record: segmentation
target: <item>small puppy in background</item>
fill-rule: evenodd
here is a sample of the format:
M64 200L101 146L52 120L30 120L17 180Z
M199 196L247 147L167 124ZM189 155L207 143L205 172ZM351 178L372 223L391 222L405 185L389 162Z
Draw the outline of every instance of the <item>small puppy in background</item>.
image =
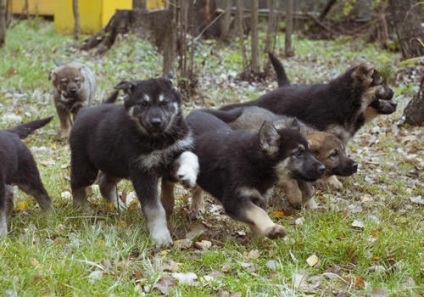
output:
M52 117L28 122L11 129L4 130L0 130L0 222L0 236L7 236L7 217L8 213L13 207L13 190L10 186L15 185L24 192L34 197L43 210L51 209L51 200L42 183L36 163L29 149L21 140L25 138L37 129L43 127L51 121Z
M119 200L115 193L118 182L122 179L127 179L131 180L145 216L150 233L157 245L164 246L172 244L171 235L167 227L166 210L172 211L173 205L163 205L158 194L158 182L164 176L169 177L169 172L173 172L175 180L181 181L185 185L193 187L195 185L199 166L197 156L190 151L193 144L192 134L182 114L180 92L174 87L170 76L152 79L136 81L123 81L114 88L125 92L124 104L110 104L116 99L117 93L112 94L104 103L97 106L82 109L78 115L70 135L71 163L71 186L75 206L83 206L87 204L86 195L86 188L95 182L97 177L101 194L106 201L114 203Z
M77 114L81 108L90 105L95 93L96 85L96 80L94 74L84 65L78 62L71 62L71 63L60 65L49 73L49 79L52 83L54 88L54 102L60 122L60 137L63 139L69 137L70 130Z

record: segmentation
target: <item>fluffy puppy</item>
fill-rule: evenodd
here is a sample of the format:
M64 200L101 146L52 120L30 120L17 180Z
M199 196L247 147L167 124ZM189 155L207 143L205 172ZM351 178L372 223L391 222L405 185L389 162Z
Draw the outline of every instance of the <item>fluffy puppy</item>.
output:
M13 192L10 185L16 185L21 190L35 198L42 209L45 210L51 208L51 201L49 196L42 183L36 163L29 149L21 140L25 138L37 129L43 127L51 121L52 117L25 123L11 129L5 130L0 130L0 222L0 236L7 236L7 212L13 208Z
M356 172L358 164L347 156L341 140L332 134L314 129L295 118L275 114L268 110L254 106L238 108L229 111L225 111L209 109L204 111L214 115L226 122L232 128L246 130L257 133L265 121L272 121L277 128L294 128L299 129L300 133L307 139L310 148L315 158L323 164L326 169L320 181L325 181L333 187L339 188L341 184L334 175L345 176L350 176ZM314 191L312 184L293 179L287 180L281 184L286 194L288 201L292 207L299 208L302 204L309 208L316 208L316 203L311 201Z
M248 224L254 234L271 238L283 237L287 233L284 227L273 222L266 212L267 200L274 186L279 182L291 178L313 181L321 177L325 169L312 155L305 139L299 132L293 129L276 129L272 123L266 121L257 133L231 129L226 123L209 113L199 110L188 115L187 121L194 133L195 145L194 151L199 158L200 172L197 181L198 186L218 199L222 204L226 213L234 219ZM192 198L192 208L195 212L200 210L203 204L201 192L198 188ZM174 199L172 195L172 185L166 184L162 191L167 191L166 199Z
M136 81L123 81L114 88L125 91L124 105L106 104L82 109L79 114L71 131L70 139L71 157L71 187L75 206L80 206L86 204L86 188L93 183L100 171L98 180L101 193L104 199L110 202L114 202L118 200L116 196L116 185L122 179L130 179L140 202L151 236L158 245L163 246L172 244L172 238L167 226L166 215L158 194L158 182L161 177L175 171L175 178L190 186L195 186L198 169L197 157L190 151L193 144L191 132L183 117L181 107L181 96L169 77Z
M54 88L54 102L60 122L60 138L68 138L70 129L75 118L79 110L83 107L90 105L95 93L96 85L95 77L89 68L78 62L71 62L71 63L60 65L49 73L49 80L51 81Z

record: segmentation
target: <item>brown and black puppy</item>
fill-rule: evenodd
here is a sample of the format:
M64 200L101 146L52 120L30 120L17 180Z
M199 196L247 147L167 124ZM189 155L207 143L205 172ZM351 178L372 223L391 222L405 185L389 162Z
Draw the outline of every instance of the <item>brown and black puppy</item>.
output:
M393 91L387 88L381 76L369 62L363 62L351 68L341 75L327 83L323 84L299 85L285 85L262 96L255 100L238 104L233 104L221 107L222 110L228 110L236 107L245 106L258 106L269 110L277 114L291 116L295 117L309 125L313 126L319 130L329 132L334 134L341 139L345 147L350 140L365 122L365 112L377 99L390 100L393 96Z
M104 199L113 203L117 201L116 192L117 183L122 179L129 179L132 183L147 221L148 228L152 237L158 245L163 246L172 244L172 238L167 226L165 209L170 207L161 203L158 193L158 181L164 176L169 176L169 172L175 172L174 178L191 187L195 185L199 167L197 157L190 151L193 144L192 134L182 115L181 102L181 96L169 77L163 77L138 81L123 81L114 88L125 91L124 105L106 104L85 108L80 111L72 128L70 136L71 162L71 187L75 206L82 206L86 204L86 188L95 182L98 175L99 188ZM106 102L111 103L116 96L114 93Z
M195 144L194 151L199 158L200 170L197 182L198 186L209 193L221 202L226 213L234 219L245 223L249 225L253 233L270 238L283 237L286 233L285 228L273 222L266 212L267 201L274 186L278 183L290 178L308 181L314 181L322 176L325 167L314 158L304 137L297 131L293 129L278 129L270 122L265 122L257 133L240 130L233 130L224 122L213 115L197 109L185 118L193 131ZM193 196L192 207L202 207L203 201L198 188ZM166 184L163 190L167 191L168 195L164 195L164 200L173 199L172 185Z
M37 120L25 123L11 129L5 130L0 130L0 222L0 236L7 236L7 212L13 208L13 192L10 185L16 185L20 189L35 198L42 209L45 210L51 208L51 201L49 196L42 183L36 163L29 149L21 140L25 138L35 130L44 126L50 122L53 117L49 117L41 120Z
M341 140L331 133L320 131L313 128L294 118L275 114L268 110L254 106L238 108L227 111L208 109L203 110L212 114L224 121L233 129L247 130L253 132L258 132L265 121L273 121L275 128L297 128L302 135L307 139L310 148L315 158L325 166L325 171L320 181L325 181L330 185L334 187L339 188L341 184L333 175L344 176L349 176L353 174L357 171L358 164L347 156ZM280 184L283 188L286 194L287 199L290 205L295 208L299 208L302 204L309 208L313 208L317 204L311 199L314 192L312 184L304 184L304 182L293 179L287 180Z
M54 102L60 122L60 138L68 138L71 127L76 115L81 108L90 105L95 93L96 87L96 82L94 74L85 66L78 62L71 62L71 63L60 65L49 73L49 79L52 83L54 88Z
M354 130L358 130L365 124L371 121L375 118L380 115L387 115L396 112L397 103L392 100L394 93L393 91L387 84L380 73L375 68L372 77L373 81L375 85L380 86L376 91L374 99L371 102L366 108L364 112L360 114L355 124ZM274 69L276 73L278 86L280 88L286 87L291 85L290 81L281 62L271 53L269 53L269 57Z

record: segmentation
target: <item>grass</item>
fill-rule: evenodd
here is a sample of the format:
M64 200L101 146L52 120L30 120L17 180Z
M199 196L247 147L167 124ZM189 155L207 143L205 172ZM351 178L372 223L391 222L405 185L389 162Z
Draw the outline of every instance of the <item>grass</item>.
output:
M287 228L288 236L281 240L252 239L246 226L230 220L214 208L210 208L204 219L194 220L187 217L187 203L179 200L168 225L175 239L183 239L193 226L201 224L205 232L198 238L212 242L212 247L206 250L175 247L161 251L155 248L148 235L145 222L138 209L118 212L101 203L97 193L93 194L92 209L83 212L73 209L69 191L69 146L57 139L58 121L56 116L51 124L26 139L37 160L43 181L53 200L55 213L41 214L33 198L17 191L15 208L9 220L9 236L0 242L0 265L3 269L0 279L0 294L12 296L122 296L157 295L163 277L175 273L195 273L198 279L193 285L180 283L167 286L168 294L175 296L208 296L228 293L245 296L335 296L340 293L356 296L370 295L382 289L386 296L419 296L424 294L424 237L423 206L412 202L410 198L424 196L422 171L424 142L420 128L397 128L396 122L413 92L414 86L393 81L394 75L399 69L399 55L382 51L375 46L357 40L311 41L298 36L294 41L296 56L283 62L292 81L304 83L328 80L346 69L351 61L357 58L367 58L383 69L394 84L400 109L395 114L379 118L359 132L350 146L352 157L360 163L360 171L352 177L343 179L344 189L339 191L323 190L317 192L316 198L324 207L317 212L303 211L283 216L271 213L272 218ZM76 51L71 37L55 34L51 24L38 19L13 23L7 34L6 47L2 49L0 68L0 128L15 125L12 114L26 121L55 114L51 96L51 85L47 78L55 59L65 61L77 60L87 64L97 76L98 86L97 97L102 98L122 79L140 79L161 75L161 57L150 44L130 35L101 58ZM197 106L217 106L222 103L253 99L276 86L275 80L250 84L233 79L242 66L237 45L222 45L215 42L198 43L195 58L199 82L198 93L191 98L185 98L185 112ZM129 182L120 182L119 193L133 191ZM317 264L311 267L306 261L312 254L318 258ZM363 222L363 228L352 228L353 221ZM283 40L280 36L277 47L282 52ZM303 223L296 225L293 221L303 217ZM268 210L279 210L278 205Z

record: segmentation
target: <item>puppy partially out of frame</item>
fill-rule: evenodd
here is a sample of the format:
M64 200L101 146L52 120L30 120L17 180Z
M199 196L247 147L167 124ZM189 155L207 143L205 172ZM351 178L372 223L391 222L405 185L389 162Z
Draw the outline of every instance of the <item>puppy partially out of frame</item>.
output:
M194 133L195 147L194 151L199 158L200 170L197 182L199 189L195 190L192 199L192 208L194 212L200 211L203 206L203 199L200 188L208 192L219 200L223 205L225 212L234 219L248 224L254 234L271 238L283 237L287 234L284 227L273 222L266 212L267 200L274 186L279 182L288 178L295 178L309 181L313 181L321 177L326 168L312 156L305 138L297 131L293 129L278 129L270 122L265 122L257 133L231 129L226 123L209 113L199 110L193 112L187 116L187 120ZM173 200L173 185L163 179L163 200Z
M70 135L71 161L71 187L75 206L81 206L86 204L86 188L96 181L97 175L101 194L106 201L113 202L117 201L116 192L117 183L122 179L130 179L140 202L151 235L157 245L164 246L172 244L172 238L167 226L166 214L158 194L158 182L161 177L168 176L170 172L175 172L175 178L188 186L195 186L199 166L197 156L190 151L193 144L192 134L182 115L180 93L173 85L169 77L158 78L138 81L123 81L114 88L125 91L124 105L106 104L82 109L78 115ZM109 103L114 100L107 99Z
M8 213L13 207L13 192L12 185L16 185L20 189L35 198L42 209L47 210L51 208L51 200L42 183L36 163L29 149L21 140L25 138L35 130L44 126L50 122L52 117L28 122L11 129L5 130L0 130L0 222L0 236L7 236L7 217Z
M342 74L328 83L301 85L291 85L286 78L285 71L277 80L281 86L275 90L265 94L258 99L237 104L232 104L221 107L222 110L228 110L236 107L249 106L258 106L269 110L277 114L295 117L319 130L332 133L341 139L345 148L350 140L361 127L375 115L368 109L374 109L376 114L388 113L395 110L396 104L392 102L393 92L385 83L380 73L368 62L360 62L352 67Z
M353 174L357 171L358 164L347 156L341 140L331 133L316 130L293 117L289 117L275 114L268 110L254 106L250 106L226 111L209 109L205 111L213 114L227 123L232 128L246 130L257 133L265 121L272 121L277 128L297 128L303 136L307 139L310 148L315 158L325 166L325 171L319 181L324 181L335 188L339 188L341 184L334 175L349 176ZM312 196L314 192L312 183L308 183L301 180L292 179L288 179L279 184L285 190L285 195L291 207L298 208L302 205L311 209L316 208L316 204ZM237 114L241 114L236 117Z
M78 62L71 62L71 63L60 65L49 73L49 79L52 83L54 88L54 102L60 122L60 138L68 138L71 127L79 110L83 107L90 105L95 93L96 87L96 80L94 75L89 68Z

